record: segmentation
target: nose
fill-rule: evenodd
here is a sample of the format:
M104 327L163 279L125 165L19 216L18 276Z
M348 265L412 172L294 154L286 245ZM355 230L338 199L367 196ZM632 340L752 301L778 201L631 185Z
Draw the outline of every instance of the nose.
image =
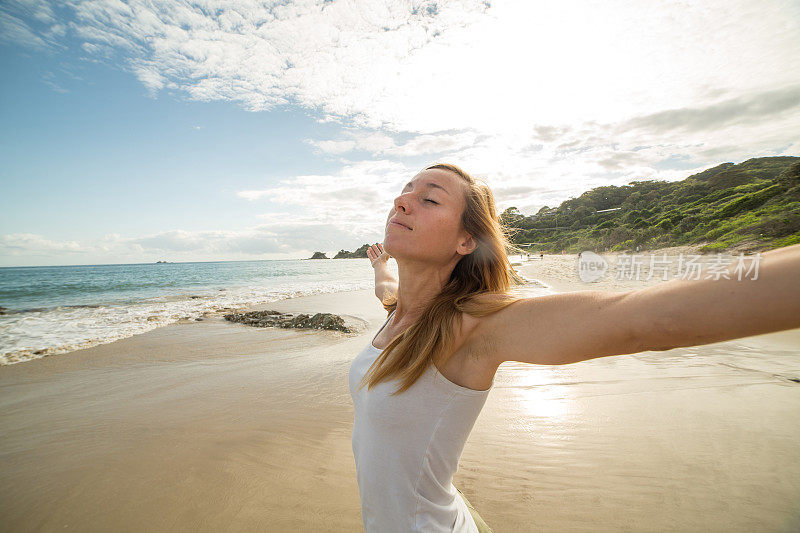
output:
M407 203L405 194L402 194L395 198L394 203L395 210L400 211L407 212Z

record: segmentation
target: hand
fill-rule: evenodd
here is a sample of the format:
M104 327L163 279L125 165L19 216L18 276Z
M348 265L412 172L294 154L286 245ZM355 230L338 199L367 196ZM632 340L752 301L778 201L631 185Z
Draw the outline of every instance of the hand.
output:
M383 249L382 243L376 243L368 248L367 251L368 258L370 259L372 267L375 268L379 262L386 263L391 256Z

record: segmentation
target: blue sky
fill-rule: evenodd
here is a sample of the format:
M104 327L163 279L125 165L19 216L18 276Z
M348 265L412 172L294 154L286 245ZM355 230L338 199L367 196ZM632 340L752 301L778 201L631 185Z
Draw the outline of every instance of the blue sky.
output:
M452 161L492 185L500 210L513 205L528 214L600 185L621 185L636 179L676 180L719 163L772 155L800 155L800 6L795 2L622 2L566 1L551 5L506 1L274 2L240 1L209 9L205 2L66 0L10 0L0 5L0 112L0 266L170 261L302 258L317 250L332 252L382 240L385 216L398 190L423 167L437 161Z

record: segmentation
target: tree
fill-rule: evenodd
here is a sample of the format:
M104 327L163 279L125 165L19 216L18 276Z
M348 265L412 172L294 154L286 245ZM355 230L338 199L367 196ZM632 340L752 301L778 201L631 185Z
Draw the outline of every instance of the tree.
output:
M505 226L509 227L513 227L520 221L525 218L519 211L517 207L509 207L501 214L499 218L501 223Z

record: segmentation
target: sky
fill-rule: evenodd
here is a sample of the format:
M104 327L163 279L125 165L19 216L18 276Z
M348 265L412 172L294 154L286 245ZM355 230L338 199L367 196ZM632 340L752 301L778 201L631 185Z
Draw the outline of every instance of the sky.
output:
M453 162L491 186L500 212L512 206L529 215L596 187L649 179L674 181L719 164L759 157L800 154L800 2L789 0L620 1L324 0L283 1L73 0L2 0L0 12L0 266L58 265L307 258L315 251L332 253L382 241L386 216L404 184L427 166L439 162Z

